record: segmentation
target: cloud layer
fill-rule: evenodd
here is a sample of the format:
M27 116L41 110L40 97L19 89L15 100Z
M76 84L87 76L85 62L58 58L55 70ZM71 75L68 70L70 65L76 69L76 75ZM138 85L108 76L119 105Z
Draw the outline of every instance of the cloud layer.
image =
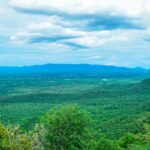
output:
M82 63L115 65L128 66L141 66L148 67L150 66L150 62L148 58L150 58L149 44L150 44L150 4L149 0L104 0L57 0L57 2L53 0L9 0L0 2L0 8L1 23L0 28L1 37L0 44L1 48L6 49L5 57L9 55L12 48L14 56L12 60L21 53L18 51L23 51L22 58L27 58L26 51L30 53L31 57L36 58L29 64L46 63ZM21 64L28 64L25 59L21 59L24 60ZM0 63L5 64L2 58ZM3 46L9 44L9 47ZM18 64L15 61L14 64Z

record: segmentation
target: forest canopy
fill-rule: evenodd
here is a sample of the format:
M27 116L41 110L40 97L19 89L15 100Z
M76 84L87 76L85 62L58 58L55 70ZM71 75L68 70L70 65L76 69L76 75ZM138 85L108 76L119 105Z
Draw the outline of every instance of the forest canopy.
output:
M44 115L40 117L38 123L36 123L33 129L29 131L24 131L18 126L5 126L0 123L0 149L3 150L61 150L117 150L136 150L137 148L140 150L146 150L150 148L150 135L149 137L150 129L150 117L148 114L145 118L141 118L137 121L138 127L137 126L134 128L139 128L139 131L134 133L128 133L123 136L117 140L110 139L105 137L100 137L98 133L92 127L93 120L91 118L90 114L81 108L77 105L71 104L73 105L67 105L55 107L48 112Z

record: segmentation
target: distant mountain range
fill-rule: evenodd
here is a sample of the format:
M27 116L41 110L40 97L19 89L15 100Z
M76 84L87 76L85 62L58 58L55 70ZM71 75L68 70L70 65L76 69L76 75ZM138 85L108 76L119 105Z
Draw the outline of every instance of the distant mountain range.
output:
M15 73L19 72L21 73L25 72L40 73L57 73L70 74L74 73L79 74L98 74L104 76L116 75L119 76L139 75L144 74L149 75L150 73L150 69L138 68L140 67L135 68L119 67L113 66L97 65L79 64L46 64L45 65L23 66L25 67L0 67L0 74L5 73Z

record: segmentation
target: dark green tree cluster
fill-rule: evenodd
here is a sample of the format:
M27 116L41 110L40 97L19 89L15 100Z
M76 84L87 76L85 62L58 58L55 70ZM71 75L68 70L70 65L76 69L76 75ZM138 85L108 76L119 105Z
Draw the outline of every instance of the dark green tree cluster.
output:
M33 130L27 133L21 131L20 127L5 127L0 123L0 150L150 150L150 127L149 118L145 119L145 118L141 120L145 127L145 132L139 132L135 134L126 134L121 138L117 140L113 140L107 139L103 137L98 137L91 129L91 120L88 114L76 105L69 105L65 106L58 107L53 109L42 117L40 119L39 123L35 125Z

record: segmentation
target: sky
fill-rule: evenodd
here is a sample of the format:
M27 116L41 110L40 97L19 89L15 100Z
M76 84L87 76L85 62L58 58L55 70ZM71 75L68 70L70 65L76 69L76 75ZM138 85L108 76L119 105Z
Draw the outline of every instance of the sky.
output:
M52 63L75 64L95 64L119 66L132 67L139 67L150 68L150 0L0 0L0 66L19 66L41 64Z

